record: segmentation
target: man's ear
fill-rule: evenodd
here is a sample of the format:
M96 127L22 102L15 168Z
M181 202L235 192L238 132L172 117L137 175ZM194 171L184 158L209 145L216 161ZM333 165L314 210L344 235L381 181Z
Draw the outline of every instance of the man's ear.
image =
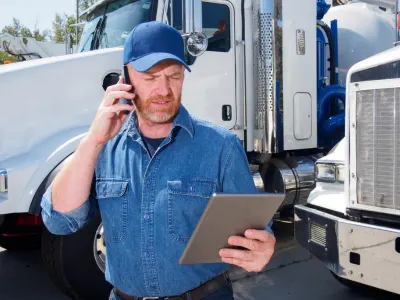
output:
M133 86L134 84L134 82L136 78L136 73L137 73L133 68L131 65L132 64L128 64L127 66L130 80L130 82Z

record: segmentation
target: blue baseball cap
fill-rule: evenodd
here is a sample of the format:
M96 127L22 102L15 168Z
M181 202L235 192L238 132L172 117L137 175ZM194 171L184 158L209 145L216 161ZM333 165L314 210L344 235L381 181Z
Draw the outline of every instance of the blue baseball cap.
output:
M171 59L176 61L181 64L190 72L192 72L185 62L184 53L184 43L181 34L173 27L158 21L152 21L139 24L133 29L126 39L124 44L123 61L124 65L130 63L135 70L139 72L144 72L148 70L158 63L162 61Z

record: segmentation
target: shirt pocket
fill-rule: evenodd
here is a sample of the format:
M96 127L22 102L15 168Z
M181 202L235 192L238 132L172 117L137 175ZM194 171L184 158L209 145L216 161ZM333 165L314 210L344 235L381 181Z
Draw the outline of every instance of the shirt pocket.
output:
M125 239L127 231L128 196L128 192L127 191L129 180L106 179L98 178L96 181L96 198L98 201L101 212L102 220L104 228L105 238L106 242L121 242Z
M168 229L171 236L177 241L184 242L188 242L210 198L216 191L216 182L208 179L182 179L182 180L167 181L168 193Z

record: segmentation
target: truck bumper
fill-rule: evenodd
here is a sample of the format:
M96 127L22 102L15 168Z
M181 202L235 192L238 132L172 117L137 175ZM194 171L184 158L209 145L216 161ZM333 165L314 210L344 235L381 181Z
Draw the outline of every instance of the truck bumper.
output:
M400 294L400 230L385 227L350 221L303 205L297 205L295 208L295 240L313 256L327 266L332 272L345 279L357 282L395 293Z

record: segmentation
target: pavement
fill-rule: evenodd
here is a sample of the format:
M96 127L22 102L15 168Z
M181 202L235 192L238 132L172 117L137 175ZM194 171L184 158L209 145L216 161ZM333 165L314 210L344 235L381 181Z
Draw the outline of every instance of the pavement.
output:
M274 231L278 241L275 254L265 270L260 273L248 273L238 268L233 267L230 272L235 294L235 300L267 300L271 299L288 300L296 299L317 300L321 299L326 300L340 299L347 300L398 299L398 297L384 292L370 289L361 294L351 290L336 281L324 265L310 256L294 242L293 237L292 224L288 223L274 224ZM36 299L69 300L53 284L46 271L42 262L40 251L13 253L0 248L0 300Z

